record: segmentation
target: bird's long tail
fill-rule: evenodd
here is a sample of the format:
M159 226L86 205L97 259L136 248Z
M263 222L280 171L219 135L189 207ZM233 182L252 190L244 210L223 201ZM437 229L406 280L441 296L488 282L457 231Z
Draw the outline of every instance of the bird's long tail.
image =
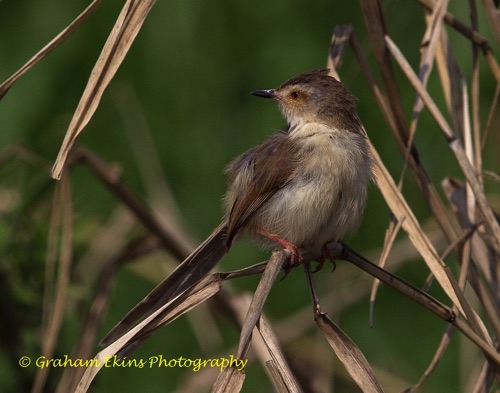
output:
M101 340L100 345L108 345L119 338L137 324L149 316L163 305L175 299L202 279L220 260L228 252L227 231L227 224L224 222L219 225L205 241L190 255L167 277L150 292L145 298L126 314L124 318Z

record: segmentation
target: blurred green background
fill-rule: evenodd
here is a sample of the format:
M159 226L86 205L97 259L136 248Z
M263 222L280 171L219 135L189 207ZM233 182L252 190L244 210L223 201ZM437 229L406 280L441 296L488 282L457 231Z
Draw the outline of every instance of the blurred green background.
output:
M248 95L253 89L273 87L301 71L325 67L333 26L351 23L371 63L375 64L358 2L342 0L259 2L176 0L157 2L125 60L103 98L97 112L78 141L111 163L119 163L124 181L143 199L149 198L139 163L151 154L139 141L151 138L160 160L163 180L169 185L183 218L182 223L196 244L209 234L220 218L220 198L225 189L224 166L234 157L285 124L274 104ZM35 166L18 159L0 167L0 300L1 314L0 392L29 391L36 368L20 369L15 359L25 355L38 357L45 258L51 199L55 182L47 176L89 75L123 2L106 1L81 29L16 83L0 103L0 149L20 143L44 159ZM330 315L359 346L379 374L401 378L399 385L384 385L389 393L416 382L430 361L446 324L385 287L377 299L374 328L369 328L367 293L341 312ZM89 2L51 0L36 2L5 0L0 1L0 80L5 80L77 16ZM75 214L75 266L86 253L92 234L108 222L118 203L85 168L75 167L71 172ZM368 133L395 179L399 177L403 161L350 50L339 73L343 81L359 99L359 113ZM106 369L101 372L90 389L95 392L170 391L186 377L180 369ZM160 278L158 264L167 255L157 255L157 259L121 270L100 337L149 291ZM383 1L390 34L415 68L418 64L420 40L425 29L422 10L416 2ZM479 363L477 358L468 356L470 345L457 335L440 365L421 392L462 392L470 373ZM446 176L461 176L445 141L427 112L423 114L415 142L436 186ZM133 357L144 358L155 355L209 358L213 353L203 351L197 344L185 316L150 339ZM266 305L266 314L277 321L310 304L305 277L298 268L283 281L277 282ZM382 245L390 213L375 186L371 187L364 224L348 243L362 253ZM70 289L70 298L55 355L69 354L77 341L91 292L75 284ZM356 282L363 274L341 262L333 275L326 266L316 277L321 292L335 288L341 298L356 294ZM248 265L266 256L244 241L222 263L226 270ZM470 78L471 48L467 40L450 30L450 36L463 73ZM431 215L408 175L403 190L420 220L425 223ZM272 390L260 365L249 366L244 392ZM484 124L495 86L482 59L481 119ZM428 273L423 262L417 260L396 272L420 287ZM226 327L223 340L228 347L236 346L239 330L219 315L215 319ZM402 76L401 89L408 120L415 94ZM439 81L434 71L428 88L440 107L444 108ZM467 23L467 1L450 2L450 11ZM344 375L333 382L336 391L356 393L357 389ZM231 282L238 291L255 289L258 277ZM308 348L290 346L289 353L309 351L308 358L325 352L312 345ZM305 332L326 348L326 340L319 337L311 313L310 328ZM46 391L53 391L62 370L53 369L50 374ZM487 155L484 167L498 170L498 155ZM485 17L480 14L481 32L493 43ZM335 296L321 302L325 312L334 309ZM339 362L329 357L323 364L341 369ZM438 290L431 293L444 300ZM494 135L492 141L498 145L499 137Z

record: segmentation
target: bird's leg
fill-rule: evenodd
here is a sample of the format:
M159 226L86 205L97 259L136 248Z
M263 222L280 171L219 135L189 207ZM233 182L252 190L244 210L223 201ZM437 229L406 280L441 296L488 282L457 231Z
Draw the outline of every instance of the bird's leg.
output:
M258 229L257 232L263 236L269 239L278 243L285 249L289 250L291 254L290 259L290 264L284 269L287 275L290 269L290 268L303 262L303 258L298 249L296 245L284 239L277 235L273 234L261 229Z

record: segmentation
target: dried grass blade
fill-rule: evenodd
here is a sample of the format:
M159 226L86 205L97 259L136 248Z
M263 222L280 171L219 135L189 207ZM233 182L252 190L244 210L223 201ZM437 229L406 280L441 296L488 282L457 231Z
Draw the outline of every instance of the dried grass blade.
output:
M461 102L456 103L457 99L461 100L461 94L456 94L457 88L460 84L461 74L451 48L446 30L442 29L440 33L440 39L436 54L436 63L442 90L448 111L451 116L454 128L459 130L463 122L460 117L461 111L456 109L462 107Z
M462 79L461 87L462 93L462 99L463 107L462 105L463 131L464 151L468 160L472 165L476 164L474 156L475 151L473 142L469 111L469 102L465 80ZM474 223L476 215L476 202L474 194L468 182L465 189L466 193L466 205L467 222L471 225ZM480 167L476 167L476 173L480 174ZM482 186L481 176L478 176L478 181L480 181Z
M479 375L472 389L471 388L471 393L487 393L491 391L491 388L495 380L495 376L488 362L484 362Z
M282 381L286 387L288 392L301 392L301 389L288 364L279 344L279 341L272 329L269 325L265 318L261 317L259 320L257 327L273 361L273 369L278 373L279 377L276 381Z
M276 391L279 393L284 393L288 392L288 390L283 380L282 379L280 374L274 361L270 360L266 362L266 366L268 370L268 371L272 378L275 385Z
M390 108L387 98L383 93L380 87L377 83L374 75L371 70L360 44L354 32L351 33L350 40L353 51L362 72L363 73L378 104L381 112L391 131L396 135L397 133L397 124L393 113ZM396 142L399 143L399 134L396 138Z
M375 172L378 186L392 212L401 223L403 228L408 234L410 239L419 252L445 292L456 306L460 308L460 303L446 273L443 268L444 263L440 258L432 244L421 228L416 218L399 190L384 165L374 147L371 144L371 153L376 165Z
M401 227L402 221L391 219L389 227L386 232L383 247L380 256L378 265L382 268L386 265L386 262L396 238L397 234L398 234ZM374 308L375 300L378 288L380 284L380 280L374 279L370 295L370 307L369 316L370 326L373 326Z
M500 16L493 0L483 0L483 2L490 25L496 39L499 44L500 42Z
M486 38L457 19L451 13L446 13L444 17L445 22L480 47L490 68L492 74L496 82L500 83L500 68L492 51L491 47ZM430 0L416 0L423 6L431 12L434 6Z
M467 207L465 191L465 187L460 180L453 178L445 178L441 183L444 192L454 212L457 216L462 226L470 230L474 228L467 213ZM488 282L491 282L492 279L490 267L490 258L488 250L481 238L475 233L472 236L472 249L475 262Z
M476 232L472 226L467 215L466 199L465 194L465 187L460 181L453 178L447 178L442 181L442 187L455 213L464 227L470 229L462 237L461 243L471 236L472 254L475 264L471 265L468 274L468 279L472 285L497 335L500 335L500 316L498 312L498 306L492 292L492 288L491 283L497 280L493 278L491 266L496 266L494 256L490 254L482 238ZM479 268L481 273L477 272Z
M381 3L379 0L360 0L360 4L363 15L370 39L371 39L374 53L384 84L387 94L387 102L396 124L395 130L398 134L401 141L408 141L408 130L401 102L402 102L396 79L388 50L384 41L384 37L387 33L387 30Z
M16 81L35 65L61 44L83 24L97 9L101 4L103 0L94 0L82 13L52 40L37 53L15 73L0 85L0 99L2 99Z
M429 365L417 383L404 391L404 393L411 393L418 390L427 380L437 366L440 361L445 353L447 349L455 330L454 325L448 324L445 332L442 337L437 349Z
M53 305L49 310L50 314L48 318L46 330L44 332L42 346L42 354L48 358L52 358L54 353L55 348L63 319L64 311L67 300L68 288L70 281L70 276L73 247L72 241L73 233L73 209L71 201L71 191L69 178L66 175L56 189L53 202L53 210L61 212L53 215L54 220L51 223L59 230L60 236L60 241L58 257L59 261L59 269L55 291L51 300ZM32 389L33 392L43 392L45 383L49 370L48 368L39 368ZM48 259L54 250L48 249ZM52 277L46 277L50 280ZM51 257L55 257L54 253Z
M422 39L421 48L425 48L420 59L419 70L419 78L423 85L426 86L434 65L434 61L441 31L443 24L443 18L448 4L448 0L440 0L436 5L430 17L426 18L427 22L427 28ZM419 95L417 95L413 106L411 123L409 127L407 145L406 151L404 157L404 166L398 182L398 187L402 189L404 177L409 161L414 138L422 110L424 105Z
M470 304L466 297L464 296L463 291L453 279L450 279L455 288L455 290L460 301L469 325L477 336L481 338L485 342L487 342L493 348L493 342L483 322ZM452 277L452 273L449 269L445 269L450 278ZM497 367L497 371L500 371L500 367Z
M444 204L421 162L416 148L413 146L411 150L411 155L409 158L409 167L414 178L429 206L435 218L449 241L453 241L458 237L459 231L457 224L449 215L447 210ZM406 142L398 128L399 127L395 115L390 109L388 101L377 84L366 59L354 34L351 35L351 42L355 54L361 69L365 76L381 110L387 122L399 148L403 155L406 151Z
M458 318L455 312L426 293L396 276L379 267L361 256L355 252L342 242L328 243L328 250L332 256L345 260L355 265L388 285L405 296L421 305L444 320L451 323L483 351L485 355L489 358L496 364L500 365L500 355L496 349L492 345L481 338L471 329L467 323Z
M239 359L244 358L248 350L253 330L261 316L264 303L279 273L289 254L286 250L274 251L268 262L260 280L254 295L241 330L240 338L237 355Z
M194 286L173 301L168 302L157 309L150 315L124 334L101 351L92 359L93 363L87 368L74 393L83 393L87 392L93 379L104 365L107 359L111 358L125 349L129 351L132 350L151 334L156 329L164 326L190 310L199 304L205 301L220 290L221 280L220 274L213 274L206 277Z
M316 317L316 322L325 335L327 340L339 359L345 367L349 374L364 393L379 393L384 391L378 382L373 371L368 362L363 354L353 341L323 313L319 313Z
M465 153L460 141L455 135L429 94L421 84L411 67L390 37L386 36L387 45L396 60L399 64L418 94L420 94L424 102L445 136L467 180L473 191L485 220L485 225L490 233L489 237L496 253L500 254L500 227L488 203L474 170Z
M481 150L484 151L489 134L490 136L491 125L493 124L493 120L497 112L498 108L497 108L500 95L500 83L497 83L497 84L492 102L489 111L485 129L483 135L481 143ZM498 178L497 181L499 181Z
M167 325L182 315L188 312L200 304L201 304L219 292L221 285L224 280L219 272L207 276L187 290L178 297L159 307L162 312L142 328L134 337L130 339L130 344L123 348L123 352L127 353L134 350L155 331Z
M327 59L327 68L330 69L330 74L337 79L340 80L337 70L341 65L346 45L350 40L353 29L351 25L337 25L334 29L329 50L329 55Z
M97 61L92 71L87 84L77 108L74 114L51 172L53 178L60 179L68 154L79 135L96 110L104 91L118 69L140 29L146 17L156 0L127 0Z
M450 322L456 327L467 337L479 348L480 348L491 363L495 365L497 374L500 375L500 354L496 348L489 343L485 341L480 337L471 329L467 323L457 317L456 319Z
M238 371L236 368L228 367L220 374L214 383L210 391L214 393L227 393L240 392L246 375L245 371Z
M475 160L471 161L479 175L482 167L481 141L480 128L480 84L479 53L479 49L477 45L472 42L472 66L471 89L472 98L471 102L472 106L472 125L474 140L474 150ZM469 0L470 8L470 12L471 26L473 30L478 30L478 18L476 2L472 0Z

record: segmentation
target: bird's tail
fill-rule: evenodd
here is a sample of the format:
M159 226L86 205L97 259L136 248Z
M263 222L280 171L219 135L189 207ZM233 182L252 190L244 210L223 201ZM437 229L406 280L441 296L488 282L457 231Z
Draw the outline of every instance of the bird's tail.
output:
M222 258L226 254L228 249L227 234L227 224L224 222L219 225L205 241L190 255L167 277L150 292L145 298L126 314L124 318L101 340L100 345L108 345L119 338L137 324L149 316L160 307L168 302L172 301L201 280Z

